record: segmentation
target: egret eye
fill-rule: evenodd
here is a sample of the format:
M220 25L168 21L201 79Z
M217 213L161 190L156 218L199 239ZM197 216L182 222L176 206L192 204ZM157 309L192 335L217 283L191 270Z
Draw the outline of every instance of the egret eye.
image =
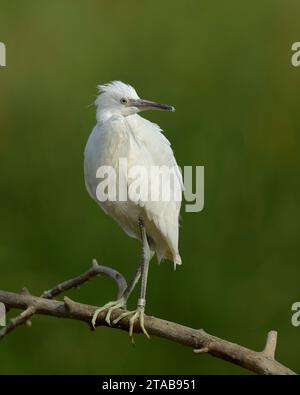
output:
M127 104L128 102L129 101L125 98L121 98L120 101L122 104Z

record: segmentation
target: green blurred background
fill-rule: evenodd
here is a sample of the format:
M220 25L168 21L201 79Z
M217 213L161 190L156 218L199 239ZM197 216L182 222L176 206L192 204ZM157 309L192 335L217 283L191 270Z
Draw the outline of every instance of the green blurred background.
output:
M299 21L300 4L298 0L232 1L190 0L114 1L0 1L0 40L7 46L7 68L0 68L0 246L1 290L18 291L24 286L37 295L59 282L87 270L94 256L102 263L113 266L129 278L135 269L139 253L139 243L127 237L119 227L97 207L86 192L83 179L83 149L89 134L95 123L95 109L89 105L95 100L97 84L119 79L132 84L143 97L173 104L177 113L146 113L146 117L160 124L171 140L179 165L205 165L205 209L199 213L182 213L180 249L184 264L174 273L172 264L151 265L149 277L147 313L188 325L255 349L262 349L268 329L279 330L278 360L300 372L299 340L300 330L291 325L291 304L300 299L299 235L300 227L299 88L300 70L291 66L291 44L300 40ZM206 355L195 356L190 349L156 338L137 337L134 350L124 332L102 328L92 333L80 322L35 316L32 328L22 327L1 342L0 373L187 374L239 374L246 371ZM68 295L78 301L100 305L115 297L116 288L111 279L98 278ZM135 307L137 292L132 296L129 307Z

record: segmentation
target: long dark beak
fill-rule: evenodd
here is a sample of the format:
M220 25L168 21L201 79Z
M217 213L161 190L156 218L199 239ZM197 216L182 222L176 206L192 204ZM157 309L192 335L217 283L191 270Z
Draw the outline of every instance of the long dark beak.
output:
M175 108L173 106L165 104L157 103L152 101L140 99L136 99L138 100L131 100L129 104L135 107L136 107L142 111L145 110L154 110L169 111L174 112L175 110Z

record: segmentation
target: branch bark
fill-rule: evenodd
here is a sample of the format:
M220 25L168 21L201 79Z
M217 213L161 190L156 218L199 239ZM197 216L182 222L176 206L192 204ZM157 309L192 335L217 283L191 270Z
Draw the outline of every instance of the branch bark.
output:
M264 350L260 352L255 351L209 334L202 329L198 330L151 316L145 316L145 328L150 335L160 337L193 348L195 353L207 353L213 356L230 362L258 374L269 375L294 375L297 374L274 359L277 339L277 334L274 330L269 332ZM68 289L79 286L95 275L103 273L103 267L94 262L92 268L81 276L67 281L43 293L41 297L32 296L28 292L14 293L0 290L0 302L4 303L7 308L16 308L24 311L3 329L2 338L17 326L26 322L34 314L39 314L82 321L91 326L91 319L94 312L98 307L73 301L69 297L64 297L64 301L50 300L55 296ZM118 285L119 294L126 285L126 281L119 273L109 268L104 273L115 279ZM128 331L130 317L126 317L111 328ZM108 326L105 320L105 310L97 317L96 326ZM117 309L112 312L112 321L120 315L125 310ZM134 333L140 333L141 329L138 322L134 326ZM11 330L7 330L11 326Z

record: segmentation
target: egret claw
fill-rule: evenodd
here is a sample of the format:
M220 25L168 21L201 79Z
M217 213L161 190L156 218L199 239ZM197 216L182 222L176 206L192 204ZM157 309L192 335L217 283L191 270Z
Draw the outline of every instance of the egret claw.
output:
M118 322L124 318L130 316L128 315L132 315L132 316L129 321L129 335L133 340L133 332L134 324L137 319L139 319L140 326L142 330L142 331L146 336L149 340L151 338L150 337L144 325L144 308L142 307L138 307L135 311L125 312L123 313L113 321L113 325L117 324Z
M113 311L113 310L127 306L126 305L125 301L123 298L119 299L119 300L106 303L105 305L99 308L94 311L93 316L91 322L93 328L95 329L96 325L97 318L99 314L103 311L108 309L105 319L106 323L111 326L111 323L110 318Z

